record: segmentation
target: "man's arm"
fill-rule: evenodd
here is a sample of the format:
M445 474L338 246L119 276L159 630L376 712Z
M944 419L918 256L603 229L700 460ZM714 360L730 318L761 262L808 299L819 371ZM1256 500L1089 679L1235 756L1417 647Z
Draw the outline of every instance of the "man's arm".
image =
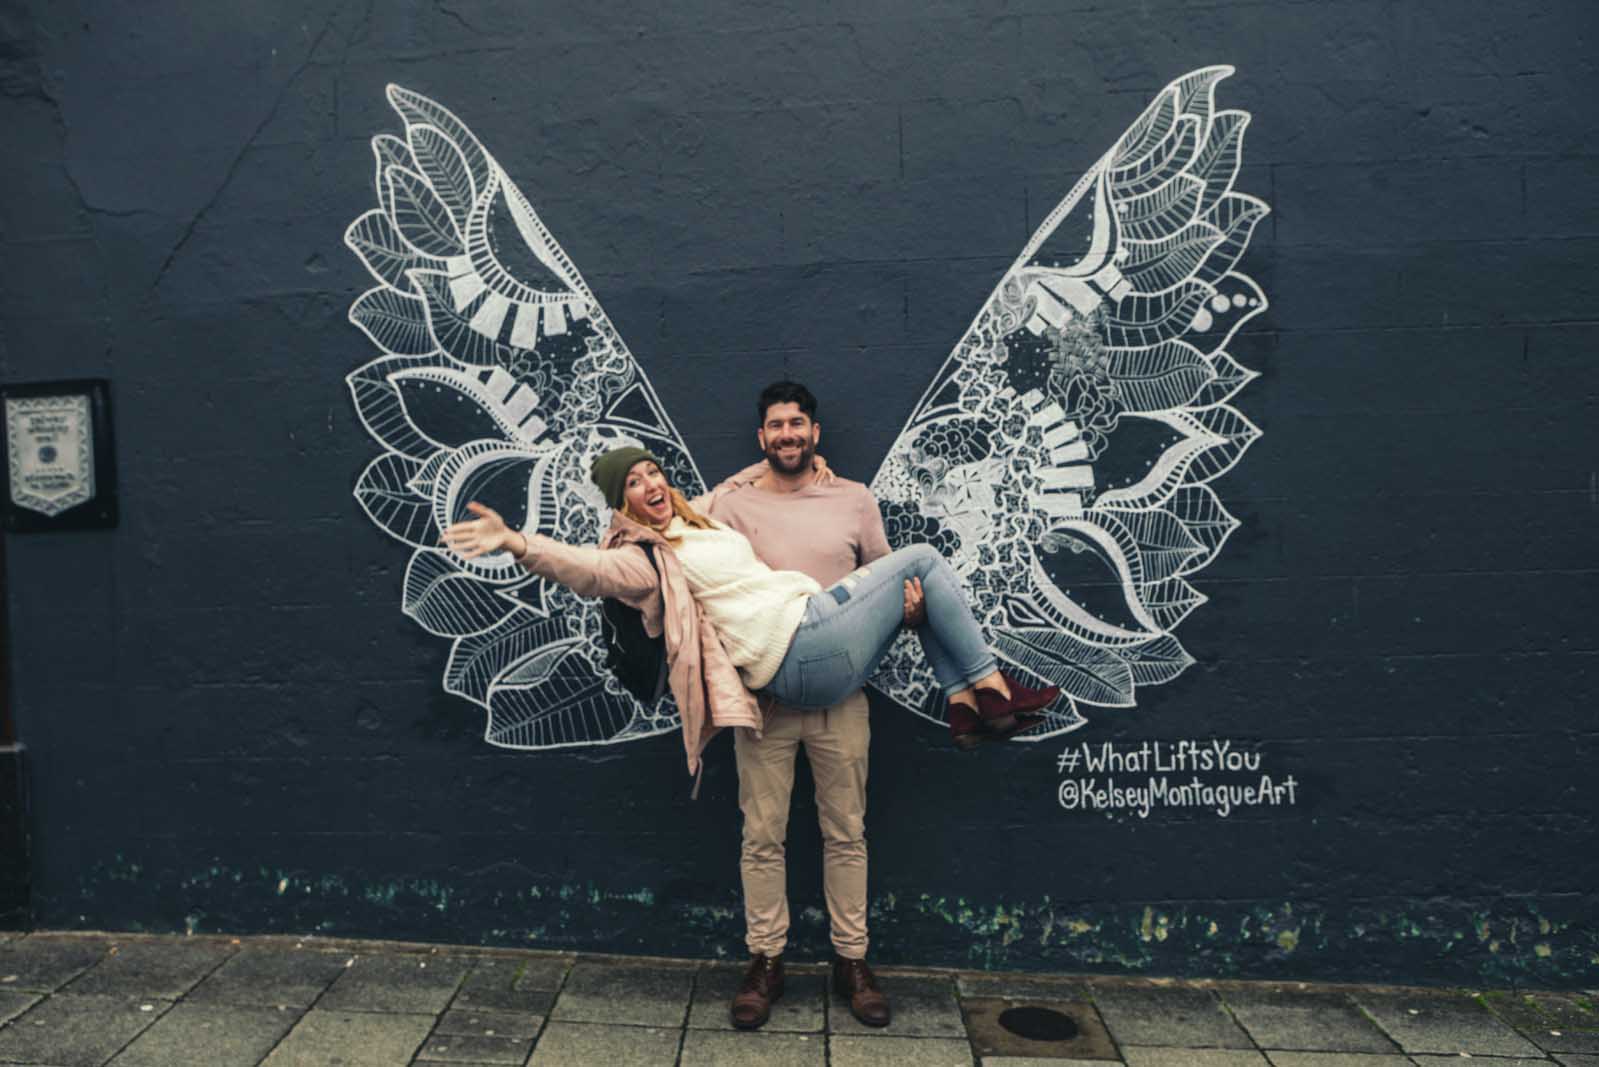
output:
M862 507L859 523L858 562L864 565L889 554L891 550L886 538L886 533L877 501L868 488L862 491ZM925 620L925 601L920 579L912 579L905 582L903 615L905 624L911 627L920 626Z
M858 560L862 566L889 554L891 549L888 543L880 509L875 497L870 490L863 487L861 494L861 508L859 521Z
M769 463L763 459L731 475L706 492L688 501L691 507L702 514L710 515L720 500L736 489L755 484L770 471ZM827 465L823 457L818 455L813 458L813 466L818 484L827 485L837 477Z

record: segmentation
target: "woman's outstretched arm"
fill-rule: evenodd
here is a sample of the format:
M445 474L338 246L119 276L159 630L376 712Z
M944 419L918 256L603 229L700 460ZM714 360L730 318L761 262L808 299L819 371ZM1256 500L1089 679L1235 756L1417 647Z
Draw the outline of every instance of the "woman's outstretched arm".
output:
M444 531L441 543L466 560L500 551L510 551L521 565L535 573L563 584L582 596L608 596L634 603L644 600L657 589L659 577L640 546L631 545L610 549L570 546L552 538L509 529L500 514L474 501L466 506L478 518L454 523Z

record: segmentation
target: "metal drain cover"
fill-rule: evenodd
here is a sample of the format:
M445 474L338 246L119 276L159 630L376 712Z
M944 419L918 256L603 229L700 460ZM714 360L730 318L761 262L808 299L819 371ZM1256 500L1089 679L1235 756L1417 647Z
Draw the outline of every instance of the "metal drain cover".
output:
M1032 1041L1051 1042L1068 1041L1077 1037L1080 1031L1076 1022L1067 1014L1053 1008L1030 1005L1006 1009L998 1015L999 1025L1013 1034Z
M1010 998L962 998L968 1031L980 1057L1007 1056L1057 1059L1121 1061L1119 1055L1095 1009L1090 1002Z

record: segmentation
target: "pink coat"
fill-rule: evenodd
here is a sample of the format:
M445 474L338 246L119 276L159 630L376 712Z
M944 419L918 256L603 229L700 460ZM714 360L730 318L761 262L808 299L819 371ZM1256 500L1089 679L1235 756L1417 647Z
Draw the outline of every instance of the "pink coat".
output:
M762 711L753 695L748 691L714 629L691 594L679 561L669 542L656 531L614 511L612 524L597 548L571 546L542 535L527 533L528 552L518 561L533 572L567 586L580 595L613 597L641 611L646 632L653 637L664 633L668 662L668 684L679 708L690 775L699 773L701 753L720 727L747 727L759 732L763 725ZM655 545L655 567L640 546L645 541Z

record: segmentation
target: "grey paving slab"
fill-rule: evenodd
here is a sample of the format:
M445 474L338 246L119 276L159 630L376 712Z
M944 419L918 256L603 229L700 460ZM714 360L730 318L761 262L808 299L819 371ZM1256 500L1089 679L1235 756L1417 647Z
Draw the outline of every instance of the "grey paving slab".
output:
M829 1039L829 1062L832 1067L973 1067L974 1061L969 1043L958 1039L891 1036L880 1033L876 1036L834 1036Z
M333 1011L316 1008L306 1013L263 1063L263 1067L328 1067L334 1063L342 1067L392 1067L408 1063L426 1038L434 1022L432 1015Z
M359 1011L438 1014L449 1004L470 967L470 961L443 956L403 954L375 954L356 957L317 1002L317 1008L335 1011Z
M1270 1067L1266 1058L1260 1051L1224 1048L1185 1048L1124 1046L1122 1051L1127 1067Z
M159 1019L112 1060L110 1067L173 1067L178 1064L203 1064L207 1067L256 1067L298 1020L299 1010L179 1003Z
M495 957L475 961L466 981L462 982L457 1003L502 1011L531 1011L538 1014L545 1014L555 1000L555 990L560 989L572 964L572 957L499 958Z
M1401 1054L1378 1054L1334 1052L1268 1051L1267 1058L1276 1067L1413 1067L1413 1060Z
M1118 1059L1113 1061L1068 1058L1013 1056L984 1056L979 1059L980 1067L1111 1067L1122 1062Z
M556 957L535 957L522 961L516 987L523 989L532 989L555 990L560 988L576 960L575 956L560 956Z
M497 988L492 987L471 989L463 986L453 1003L456 1006L477 1010L487 1010L538 1015L548 1015L557 995L554 991L539 989Z
M854 1018L843 997L833 996L830 1007L829 1028L836 1035L880 1035L886 1033L901 1037L948 1037L965 1039L966 1028L956 996L954 981L947 978L916 978L878 975L879 986L889 999L893 1014L890 1026L882 1029L865 1026Z
M534 1043L532 1038L512 1038L499 1036L445 1035L436 1033L429 1037L416 1056L415 1063L493 1065L521 1065L525 1063Z
M1468 995L1457 993L1411 993L1392 991L1359 991L1352 996L1407 1053L1427 1053L1541 1057L1540 1051Z
M440 1019L435 1029L436 1033L442 1034L530 1039L536 1037L544 1021L544 1016L513 1012L492 1011L456 1007L445 1013Z
M33 936L0 946L0 988L45 992L53 992L102 960L110 949L110 942L52 938Z
M1086 981L1075 979L1063 979L1027 974L958 975L957 985L962 997L997 997L1010 999L1076 1001L1088 1000L1091 996L1090 987Z
M1599 1053L1599 1013L1588 999L1560 993L1519 993L1496 991L1484 995L1483 1001L1490 1011L1545 1051L1580 1053Z
M762 1067L825 1067L827 1060L827 1044L824 1035L769 1032L765 1028L757 1032L690 1030L685 1037L680 1062L682 1067L740 1067L757 1063Z
M1549 1067L1551 1060L1541 1056L1535 1059L1520 1057L1470 1057L1474 1061L1478 1061L1491 1067ZM1460 1065L1462 1057L1458 1055L1444 1055L1418 1054L1411 1057L1411 1062L1419 1067L1440 1067L1445 1064Z
M552 1021L541 1035L527 1067L625 1067L674 1064L684 1032L675 1028L626 1026Z
M41 999L42 994L19 991L5 990L0 990L0 1023L3 1023L19 1015Z
M1339 993L1266 990L1230 990L1221 994L1224 1003L1257 1044L1263 1049L1395 1053L1400 1050L1347 996Z
M182 997L234 953L233 947L207 942L186 942L172 939L148 942L128 942L114 945L102 961L69 984L66 991L78 994L176 999Z
M1578 1031L1553 1029L1523 1034L1547 1052L1599 1054L1599 1035L1591 1031Z
M245 947L194 988L186 999L192 1002L247 1006L304 1008L310 1006L346 969L349 953L335 954L315 950L268 947Z
M515 958L489 957L472 960L470 970L463 980L461 987L463 991L476 988L499 989L512 989L524 975L525 961Z
M817 1033L825 1028L826 977L821 974L807 974L790 971L786 974L784 995L772 1008L771 1016L761 1032L786 1032ZM710 965L701 969L696 980L688 1024L693 1029L733 1030L730 1015L730 1003L742 980L744 965L732 966Z
M534 957L491 957L476 960L460 987L454 1005L478 1010L509 1011L542 1016L547 1015L574 959L570 956L538 956Z
M1177 987L1095 986L1092 993L1093 1000L1112 1035L1120 1045L1171 1046L1182 1048L1253 1048L1250 1038L1232 1019L1209 991Z
M99 1067L154 1022L171 1006L170 1002L134 998L68 994L64 993L48 998L24 1013L0 1032L0 1062L47 1063L70 1067Z
M624 964L579 960L572 968L551 1012L552 1019L568 1022L594 1022L609 1023L621 1021L640 1026L682 1027L686 1019L695 972L693 968Z
M1554 1060L1565 1067L1599 1067L1599 1055L1575 1054L1556 1054Z

